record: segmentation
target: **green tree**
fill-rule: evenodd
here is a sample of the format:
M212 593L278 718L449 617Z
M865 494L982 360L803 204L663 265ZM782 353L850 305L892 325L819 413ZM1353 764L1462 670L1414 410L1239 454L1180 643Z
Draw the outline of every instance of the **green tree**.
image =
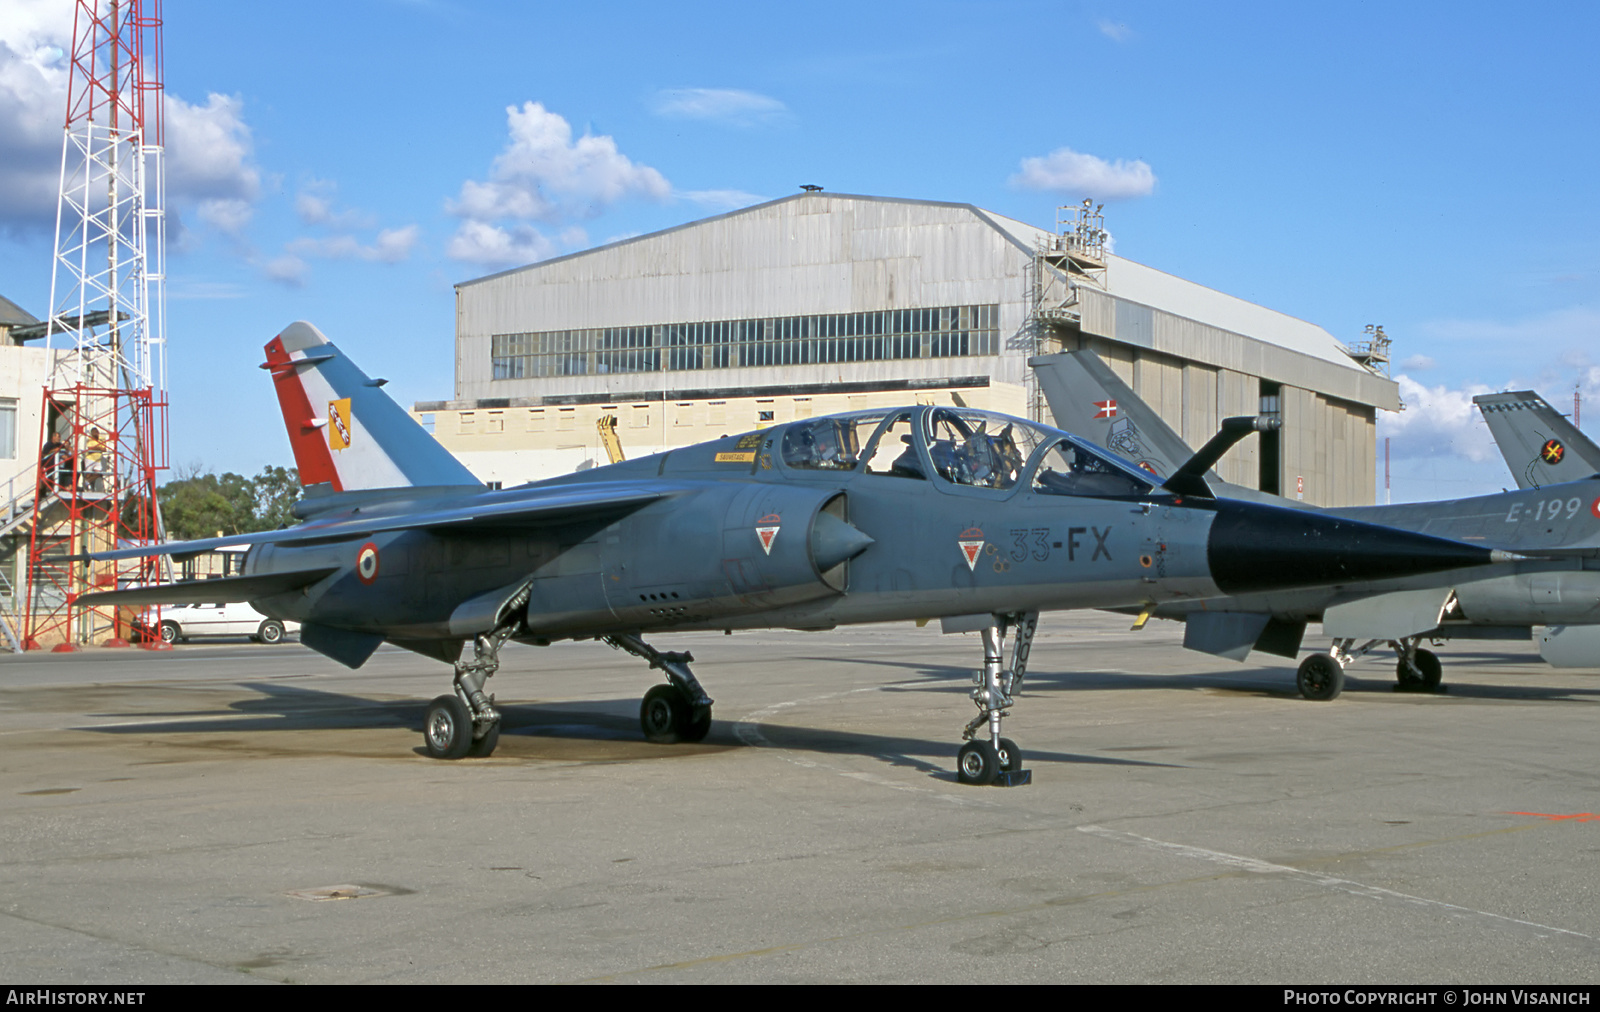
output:
M279 528L293 522L291 507L298 497L299 485L297 470L268 466L255 479L228 472L219 475L192 471L161 487L158 493L168 539L186 540L230 535Z

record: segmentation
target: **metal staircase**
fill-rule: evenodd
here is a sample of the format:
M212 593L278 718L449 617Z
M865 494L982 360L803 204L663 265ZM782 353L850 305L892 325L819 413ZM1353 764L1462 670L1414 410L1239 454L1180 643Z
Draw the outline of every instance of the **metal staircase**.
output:
M38 488L35 467L30 466L0 484L0 549L10 548L9 557L15 558L21 555L20 547L31 531ZM22 652L22 607L26 581L21 569L7 558L0 566L0 645L14 652ZM44 506L47 516L59 509L58 498L53 491L47 491Z

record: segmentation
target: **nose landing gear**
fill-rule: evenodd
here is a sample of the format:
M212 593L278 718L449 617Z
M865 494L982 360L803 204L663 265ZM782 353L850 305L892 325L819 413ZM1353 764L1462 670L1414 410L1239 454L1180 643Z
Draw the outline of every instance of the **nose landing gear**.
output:
M1013 695L1021 685L1037 622L1037 612L997 617L997 623L982 630L984 665L973 677L977 686L970 695L980 712L963 730L962 735L966 742L958 752L957 771L959 783L972 785L1021 786L1031 782L1031 771L1023 768L1021 751L1014 741L1001 735L1001 722L1014 704ZM1002 668L1003 642L1008 626L1015 629L1011 668ZM977 738L978 731L988 728L988 740Z

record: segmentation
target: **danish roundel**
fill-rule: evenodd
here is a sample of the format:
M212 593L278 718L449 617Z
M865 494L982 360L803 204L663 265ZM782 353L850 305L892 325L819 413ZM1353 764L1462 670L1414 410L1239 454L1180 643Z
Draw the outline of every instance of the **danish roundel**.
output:
M379 569L379 555L377 547L374 543L368 542L362 546L358 554L356 562L356 572L358 577L363 584L370 585L374 583L377 577Z

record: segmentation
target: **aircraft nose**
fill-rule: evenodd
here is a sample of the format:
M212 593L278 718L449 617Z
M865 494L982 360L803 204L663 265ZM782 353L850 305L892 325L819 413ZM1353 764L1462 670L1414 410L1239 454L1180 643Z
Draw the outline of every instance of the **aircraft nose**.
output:
M1499 562L1490 549L1414 532L1331 516L1324 513L1232 501L1220 502L1208 538L1208 560L1213 581L1223 590L1232 594L1393 579Z

